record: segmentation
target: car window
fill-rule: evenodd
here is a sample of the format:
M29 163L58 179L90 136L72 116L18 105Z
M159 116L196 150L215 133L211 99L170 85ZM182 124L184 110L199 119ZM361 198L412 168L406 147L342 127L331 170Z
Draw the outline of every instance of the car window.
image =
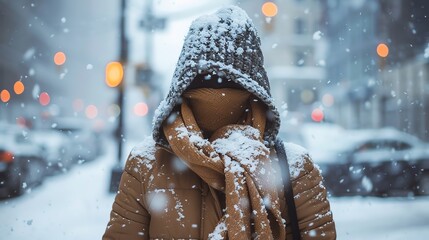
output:
M412 147L409 143L401 141L392 141L392 148L398 151L405 150L412 148Z
M375 142L371 141L362 144L357 147L355 151L358 152L364 152L371 151L379 149L383 145L379 142Z
M381 140L377 141L372 141L364 143L360 145L356 148L356 152L362 153L361 152L385 150L392 151L400 151L410 149L412 146L408 143L403 141L393 140Z

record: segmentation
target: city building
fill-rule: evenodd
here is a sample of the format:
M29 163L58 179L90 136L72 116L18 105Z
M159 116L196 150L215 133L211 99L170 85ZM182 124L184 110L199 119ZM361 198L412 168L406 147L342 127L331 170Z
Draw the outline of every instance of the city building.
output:
M320 90L325 81L325 59L326 43L323 31L320 31L320 25L322 16L321 1L307 0L279 1L248 1L238 1L240 7L246 10L258 29L261 39L265 62L265 66L271 83L271 90L274 98L278 106L284 106L279 110L284 113L282 117L285 117L288 113L287 119L293 116L299 118L303 121L311 119L310 116L313 109L319 107ZM262 11L264 3L274 3L277 8L275 16L271 17Z
M109 100L114 97L115 91L110 89L105 83L105 67L108 62L116 60L118 55L117 49L118 41L118 4L113 2L108 4L100 1L32 1L19 0L15 1L0 1L0 57L0 92L8 93L0 102L0 121L16 122L17 119L25 118L29 121L36 122L42 118L59 115L88 118L85 111L88 106L97 107L99 115L108 115L104 109L107 109ZM14 88L16 82L21 82L22 92L17 93Z
M348 128L375 128L389 126L411 133L423 139L429 140L427 129L429 105L427 91L429 85L428 74L428 56L423 55L429 41L429 3L419 0L408 1L402 0L390 1L384 0L372 1L368 0L352 1L323 0L324 27L329 43L329 53L326 60L327 78L326 86L324 91L333 95L336 102L326 114L331 116L338 123ZM384 48L381 53L379 47L382 43Z

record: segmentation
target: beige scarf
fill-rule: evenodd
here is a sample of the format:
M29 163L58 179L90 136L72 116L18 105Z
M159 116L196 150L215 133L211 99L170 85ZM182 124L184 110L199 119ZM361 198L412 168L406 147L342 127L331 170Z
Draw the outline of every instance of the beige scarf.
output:
M189 90L183 95L185 99L181 106L180 114L171 117L164 124L164 133L174 153L184 161L186 165L202 178L211 187L225 193L226 207L226 212L210 236L221 236L225 239L285 239L286 234L285 223L281 216L279 199L276 182L273 178L269 149L263 144L263 134L265 127L265 106L259 101L252 98L250 93L237 89L202 89Z

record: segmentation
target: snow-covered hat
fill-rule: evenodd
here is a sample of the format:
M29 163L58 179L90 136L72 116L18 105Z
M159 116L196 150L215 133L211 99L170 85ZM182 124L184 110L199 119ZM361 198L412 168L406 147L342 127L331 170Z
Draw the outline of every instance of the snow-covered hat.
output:
M175 106L181 103L181 96L198 74L203 73L209 73L227 77L255 95L268 106L266 131L264 137L267 145L272 145L279 129L280 123L279 113L271 96L269 83L266 72L263 65L263 56L260 46L260 39L254 26L251 20L245 12L240 8L236 6L229 6L220 9L213 14L200 17L194 20L185 39L181 54L179 58L168 95L160 104L155 114L153 121L153 136L156 143L169 147L161 128L163 123L168 117Z

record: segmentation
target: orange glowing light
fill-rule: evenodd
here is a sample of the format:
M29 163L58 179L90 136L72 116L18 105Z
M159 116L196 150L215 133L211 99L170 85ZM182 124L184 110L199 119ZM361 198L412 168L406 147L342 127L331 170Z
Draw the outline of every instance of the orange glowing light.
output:
M111 62L107 64L105 73L106 75L106 80L105 78L106 84L110 87L117 87L122 82L123 76L123 68L120 62Z
M10 99L10 94L8 90L2 90L0 94L0 97L1 101L5 103L9 101Z
M91 119L95 119L96 118L98 114L98 110L96 106L94 105L89 105L86 108L85 112L87 117L87 118Z
M0 158L2 162L9 163L13 161L14 160L14 156L13 153L7 151L4 151L0 152Z
M59 66L64 64L66 61L66 57L65 53L61 52L57 52L54 56L54 63Z
M50 97L48 93L46 92L42 92L39 97L39 103L43 106L47 106L50 102Z
M387 45L383 43L380 43L377 47L377 54L381 57L387 57L389 53L389 49Z
M148 107L146 103L142 102L138 103L134 106L134 113L138 116L142 116L142 117L146 115L147 115L148 111Z
M14 88L14 92L18 95L22 94L23 93L25 89L24 85L21 81L17 81L16 83L15 81Z
M316 122L321 122L323 120L324 116L324 114L322 110L318 108L317 108L312 111L311 116L312 120Z
M273 17L277 15L278 9L277 5L275 3L271 2L265 2L262 6L262 13L267 17Z

